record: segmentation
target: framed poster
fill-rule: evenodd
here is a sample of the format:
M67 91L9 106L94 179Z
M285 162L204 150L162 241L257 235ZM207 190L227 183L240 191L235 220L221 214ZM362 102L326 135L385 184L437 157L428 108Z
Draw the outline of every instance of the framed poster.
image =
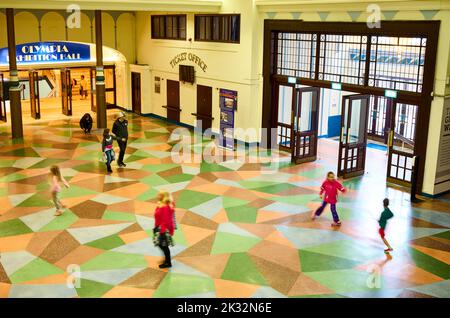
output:
M236 91L221 89L219 94L220 98L220 128L222 140L222 144L221 146L227 149L234 150L234 132L235 112L237 109L237 98L238 94Z
M439 145L438 161L435 179L435 194L440 193L447 192L450 188L450 96L444 99L443 116L441 127L441 133Z

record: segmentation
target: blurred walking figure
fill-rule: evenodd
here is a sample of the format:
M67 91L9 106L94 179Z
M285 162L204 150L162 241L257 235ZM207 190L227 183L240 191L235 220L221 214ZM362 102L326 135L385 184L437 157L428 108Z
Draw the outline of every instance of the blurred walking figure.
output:
M67 182L61 174L59 167L55 165L53 165L50 169L50 177L51 189L52 199L56 209L55 216L59 216L62 215L62 209L66 207L61 203L59 196L60 196L61 188L61 183L67 188L69 188L69 184Z
M173 237L175 229L175 214L173 201L170 195L166 192L160 192L157 197L158 201L158 205L155 210L155 226L153 231L154 237L154 244L160 248L164 254L165 258L164 262L158 268L169 268L172 266L171 261L170 246L174 246Z

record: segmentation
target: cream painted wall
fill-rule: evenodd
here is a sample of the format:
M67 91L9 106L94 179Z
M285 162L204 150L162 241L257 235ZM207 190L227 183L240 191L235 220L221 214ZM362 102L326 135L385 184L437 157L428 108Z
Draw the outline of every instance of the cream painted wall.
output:
M54 41L63 39L65 40L67 39L66 32L65 23L65 19L59 14L55 12L47 12L41 19L41 41Z
M130 13L122 13L118 18L116 22L117 32L117 45L116 49L121 52L126 56L129 63L135 63L136 59L136 54L135 47L136 39L135 18L134 14Z
M72 41L79 42L89 43L92 41L91 32L91 23L90 19L85 13L81 13L80 24L80 28L68 28L67 33L68 31L68 41Z
M18 44L31 42L35 42L39 41L39 22L37 18L31 13L27 12L21 12L16 14L14 19L15 27L15 33L16 43ZM6 33L6 27L2 31Z
M7 45L7 33L4 31L2 30L6 30L6 15L2 12L0 12L0 47L6 47Z
M59 40L60 41L70 41L90 43L94 43L95 37L92 36L94 24L86 13L81 13L81 29L67 29L67 37L66 35L65 18L59 12L51 11L45 13L40 19L31 11L21 11L15 13L15 27L16 43L22 43ZM124 55L129 63L135 63L136 59L135 46L135 20L134 13L125 12L118 15L116 23L113 17L107 12L102 12L103 45L116 49ZM6 17L4 12L0 12L0 48L7 46ZM41 31L39 34L39 21L41 25Z
M229 0L224 3L221 13L241 13L241 39L240 44L234 44L180 41L151 40L151 13L143 12L136 13L136 30L137 60L139 64L148 64L152 69L152 86L155 75L161 77L161 94L154 93L154 87L151 86L152 98L152 113L166 117L166 111L162 106L166 105L166 79L178 81L178 66L172 69L170 62L176 55L183 52L192 53L200 57L207 65L206 73L196 65L196 81L195 85L185 84L180 84L180 104L182 109L180 121L186 124L195 125L195 117L190 114L196 112L196 85L197 84L213 87L213 129L218 133L220 124L219 99L219 89L223 88L238 91L238 109L235 120L235 127L250 127L259 128L261 124L261 110L254 101L260 96L259 76L253 76L254 63L252 58L253 46L253 33L255 8L252 0ZM187 39L194 38L194 14L188 14L187 23ZM195 65L187 61L182 64Z

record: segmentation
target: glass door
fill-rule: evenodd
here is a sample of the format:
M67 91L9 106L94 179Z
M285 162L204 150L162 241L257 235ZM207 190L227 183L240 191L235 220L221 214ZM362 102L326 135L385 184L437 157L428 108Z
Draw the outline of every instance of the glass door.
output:
M292 136L292 115L295 102L296 104L295 95L295 86L287 84L276 84L276 96L277 105L276 103L277 119L277 144L281 150L292 152L292 144L291 140Z
M366 156L367 138L368 111L369 107L370 95L351 95L343 97L342 105L341 124L341 130L339 147L338 170L338 176L345 178L349 178L362 175L364 173Z
M2 73L0 73L0 121L4 121L5 122L7 121L6 104L6 99L5 95L6 95L4 91L5 87L4 82L4 74Z
M315 161L317 157L318 116L318 110L320 94L320 88L309 87L307 88L297 88L295 91L295 101L294 110L292 113L292 133L291 140L293 140L294 150L292 153L292 160L295 164L306 162Z
M388 144L389 153L388 162L387 180L389 182L405 186L411 186L414 162L415 148L416 124L418 110L418 106L409 104L394 102L391 119L391 129L389 133Z
M37 71L33 70L32 70L30 71L29 72L29 87L30 95L29 93L30 100L31 116L35 119L41 119L40 108L39 86L39 75Z
M72 87L71 74L70 70L66 69L62 69L61 72L61 85L62 107L62 113L67 116L72 116L72 95L71 91Z
M368 134L369 138L387 144L391 121L392 106L393 102L392 98L388 98L383 96L371 96L370 103L370 107L368 129Z

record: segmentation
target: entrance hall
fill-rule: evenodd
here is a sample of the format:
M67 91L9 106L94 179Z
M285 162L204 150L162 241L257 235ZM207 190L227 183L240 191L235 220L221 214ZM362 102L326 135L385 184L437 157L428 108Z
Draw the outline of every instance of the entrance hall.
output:
M293 296L360 297L374 294L378 297L411 297L432 288L435 295L448 295L448 272L444 254L434 253L434 258L423 253L431 244L447 237L450 224L448 199L430 199L417 205L408 203L408 194L373 181L380 177L369 172L362 177L343 181L349 192L339 198L338 210L343 223L338 232L330 226L332 216L327 210L322 217L313 223L310 218L311 211L320 205L319 188L326 172L336 166L333 159L319 153L317 161L296 165L290 163L290 156L280 153L281 166L276 174L264 174L260 164L239 164L235 162L176 164L171 160L171 150L175 143L170 132L179 127L160 120L128 114L130 135L125 160L127 167L106 176L103 162L99 162L100 130L85 136L76 124L67 118L48 122L37 121L24 125L25 143L10 140L5 124L0 127L0 217L0 278L9 283L0 292L1 297L283 297ZM158 269L162 254L152 243L153 220L157 193L162 190L171 192L177 204L177 229L171 271ZM397 215L389 225L396 231L390 238L395 250L393 260L383 253L383 245L379 239L377 218L382 208L381 201L387 195L391 200L391 208ZM54 216L47 178L49 167L57 163L71 187L62 191L62 201L68 207L61 217ZM374 291L367 286L367 270L372 263L383 268L382 285ZM67 266L76 263L82 271L81 287L72 289L66 287ZM325 149L324 154L335 152L337 141L319 138L319 149ZM380 150L368 148L367 152L370 157ZM16 265L17 258L26 259L28 263ZM109 123L115 118L111 113Z

